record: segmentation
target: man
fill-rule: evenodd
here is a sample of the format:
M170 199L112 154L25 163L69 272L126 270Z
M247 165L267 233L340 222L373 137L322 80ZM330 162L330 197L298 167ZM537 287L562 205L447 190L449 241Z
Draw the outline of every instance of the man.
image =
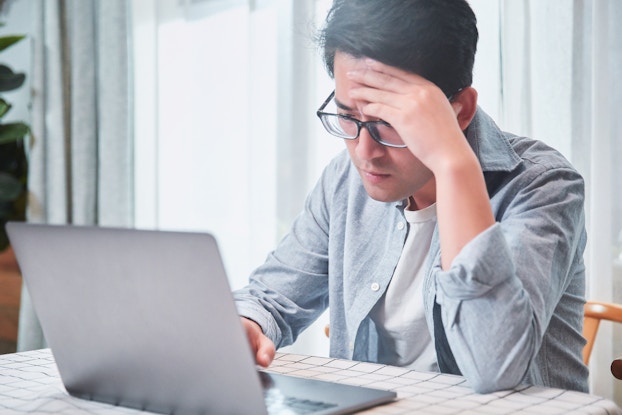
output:
M320 38L327 67L335 82L335 91L317 112L328 132L344 139L348 151L336 157L327 167L289 233L261 267L254 272L247 287L235 293L237 305L258 363L265 366L271 362L275 349L289 344L329 306L331 327L330 354L335 357L462 374L478 393L510 388L523 383L587 391L587 369L581 360L584 293L584 184L582 178L560 154L540 142L502 132L477 105L477 92L470 86L477 39L476 18L465 0L335 0Z

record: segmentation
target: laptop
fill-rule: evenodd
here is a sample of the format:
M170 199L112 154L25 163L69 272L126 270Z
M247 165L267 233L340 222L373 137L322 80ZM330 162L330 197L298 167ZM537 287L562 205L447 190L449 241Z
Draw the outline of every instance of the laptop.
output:
M7 224L7 230L33 304L67 392L75 397L159 413L182 414L345 414L393 400L397 396L394 392L270 373L257 368L237 312L216 240L211 234L200 233L35 224L15 222Z

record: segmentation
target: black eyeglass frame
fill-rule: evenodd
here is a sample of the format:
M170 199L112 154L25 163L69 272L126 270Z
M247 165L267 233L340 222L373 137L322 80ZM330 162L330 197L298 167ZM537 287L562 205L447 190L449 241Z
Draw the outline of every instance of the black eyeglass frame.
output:
M348 115L329 113L322 111L334 97L335 91L333 90L326 100L323 103L316 112L316 114L329 133L340 138L350 140L354 140L358 138L363 127L367 129L373 140L387 147L400 148L407 148L406 144L394 144L383 141L381 137L379 136L377 131L373 126L378 124L390 127L392 126L388 123L382 120L374 121L369 121L365 122ZM337 117L353 122L357 125L357 134L354 136L337 135L330 131L326 127L323 116Z

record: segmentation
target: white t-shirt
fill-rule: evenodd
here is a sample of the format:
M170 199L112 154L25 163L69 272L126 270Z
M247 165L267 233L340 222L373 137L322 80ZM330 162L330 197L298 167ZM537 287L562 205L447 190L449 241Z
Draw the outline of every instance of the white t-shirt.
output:
M379 333L378 358L381 363L412 368L421 371L438 371L435 348L425 320L422 289L424 268L436 222L436 205L434 204L426 208L415 211L404 210L405 217L409 224L409 230L401 256L386 292L373 309L370 316L375 323Z

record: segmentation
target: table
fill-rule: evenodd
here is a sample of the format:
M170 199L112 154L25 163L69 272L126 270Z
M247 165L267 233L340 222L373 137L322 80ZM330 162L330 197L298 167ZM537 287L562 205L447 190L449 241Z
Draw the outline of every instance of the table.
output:
M549 388L524 386L511 390L482 395L473 393L462 377L442 374L417 372L397 367L328 358L279 353L268 371L304 377L311 377L338 382L395 390L399 398L393 403L373 408L361 413L378 415L401 414L565 414L622 414L621 410L613 402L594 395ZM0 415L40 414L94 414L98 415L137 414L146 414L146 412L73 398L67 395L59 376L54 359L49 348L21 353L0 355Z

